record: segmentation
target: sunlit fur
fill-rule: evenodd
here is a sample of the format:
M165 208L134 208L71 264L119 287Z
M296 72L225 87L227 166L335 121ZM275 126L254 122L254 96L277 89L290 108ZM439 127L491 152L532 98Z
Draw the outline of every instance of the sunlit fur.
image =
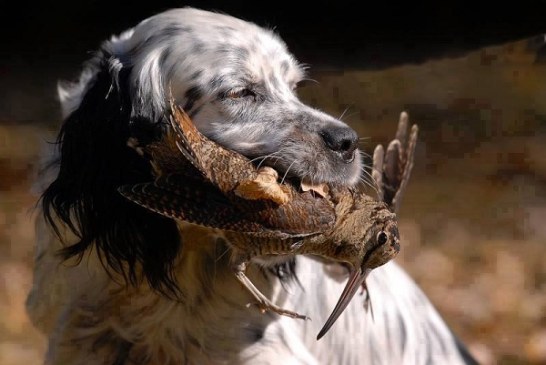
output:
M261 312L250 304L253 300L232 275L229 260L229 244L220 233L160 217L123 199L116 190L119 185L152 180L148 163L126 143L130 138L143 146L160 138L166 132L165 107L170 94L190 113L199 128L211 138L252 158L276 157L263 161L294 177L353 186L358 181L361 164L358 150L353 161L324 145L324 132L335 130L351 136L351 130L340 121L301 103L292 91L304 73L275 33L229 16L187 8L165 12L104 43L84 69L78 82L59 86L64 118L57 148L50 156L52 166L36 185L43 188L42 205L44 215L38 218L34 283L26 304L33 323L49 337L46 364L163 364L464 364L466 354L416 285L393 263L375 270L369 279L375 322L364 309L363 297L356 297L326 337L317 343L315 335L333 307L344 284L342 274L332 274L323 263L307 257L273 259L266 256L250 266L248 275L263 293L281 306L308 315L313 321L301 321Z

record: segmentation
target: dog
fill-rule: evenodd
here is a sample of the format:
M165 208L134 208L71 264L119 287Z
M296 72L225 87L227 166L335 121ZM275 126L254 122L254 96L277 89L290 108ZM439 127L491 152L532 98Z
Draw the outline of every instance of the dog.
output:
M372 272L368 284L374 295L374 321L366 314L361 300L354 299L329 335L319 342L313 337L331 310L343 285L341 278L326 271L324 263L309 257L262 257L247 272L260 291L285 308L296 308L311 317L313 321L301 321L259 311L230 272L229 243L216 231L176 221L148 211L124 199L117 191L118 186L154 180L149 163L138 151L163 137L169 128L167 115L170 97L188 113L200 131L215 142L273 168L288 179L354 187L360 180L363 166L356 132L341 121L302 103L294 91L305 78L305 67L297 62L276 33L231 16L186 7L157 14L103 43L85 66L77 82L59 84L58 91L64 120L46 172L42 177L41 216L36 220L37 238L33 287L27 299L27 309L32 322L49 337L45 364L419 364L432 363L453 364L474 362L412 280L393 263Z

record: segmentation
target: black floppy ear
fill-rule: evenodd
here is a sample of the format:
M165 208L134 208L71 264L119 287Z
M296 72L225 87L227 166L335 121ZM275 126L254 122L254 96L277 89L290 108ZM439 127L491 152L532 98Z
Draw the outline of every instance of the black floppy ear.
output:
M87 86L80 104L66 119L60 131L57 142L60 150L59 173L56 179L45 191L42 197L43 210L46 219L58 233L58 218L80 238L78 242L66 242L67 246L61 252L64 258L82 255L88 248L95 247L105 267L123 275L126 280L136 285L141 279L137 273L141 270L151 286L165 293L174 294L177 288L173 273L173 262L180 248L180 239L174 220L155 214L128 201L117 192L119 186L153 180L148 162L127 145L128 137L137 137L141 143L148 143L158 139L163 132L162 122L131 116L132 106L129 83L130 69L125 67L115 58L104 51L87 64L94 74Z

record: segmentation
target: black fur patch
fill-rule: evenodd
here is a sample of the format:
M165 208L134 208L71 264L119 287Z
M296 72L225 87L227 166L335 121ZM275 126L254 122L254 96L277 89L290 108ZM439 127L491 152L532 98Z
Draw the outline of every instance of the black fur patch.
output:
M203 94L201 90L198 87L194 86L186 91L185 95L186 101L183 107L183 108L187 113L190 112L193 107L198 100L202 98Z
M204 71L205 70L199 70L192 74L189 80L192 82L196 82L202 75Z
M296 274L296 258L291 259L267 269L269 272L277 277L283 286L291 281L296 282L300 287L300 288L304 289Z
M136 286L144 277L153 288L170 296L179 294L173 271L174 260L181 246L178 230L174 221L153 213L130 202L121 196L116 189L120 186L153 180L149 163L125 144L130 136L137 136L141 143L156 140L162 133L163 123L138 117L131 119L131 102L128 91L128 77L131 69L122 68L114 73L108 67L111 61L110 55L102 53L93 59L88 66L96 69L97 73L77 110L68 116L60 131L57 142L60 149L59 173L56 179L45 191L41 200L45 217L60 237L59 229L55 220L56 216L73 231L80 240L66 243L60 254L66 259L75 256L81 258L84 252L92 247L96 250L106 270L120 273L125 280Z

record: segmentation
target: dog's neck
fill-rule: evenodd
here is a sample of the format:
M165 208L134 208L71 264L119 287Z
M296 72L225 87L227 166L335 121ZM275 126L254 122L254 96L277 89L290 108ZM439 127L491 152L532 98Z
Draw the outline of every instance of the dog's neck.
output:
M269 325L279 319L278 314L262 313L252 305L253 299L236 279L231 268L231 252L219 232L184 223L180 225L182 243L175 270L181 297L177 300L170 299L151 289L144 279L138 287L128 286L114 273L107 274L94 250L89 251L81 261L75 259L62 263L57 253L62 244L42 219L37 228L51 239L40 257L54 266L40 266L42 270L35 273L39 277L45 275L44 269L59 271L55 281L34 289L29 303L46 333L57 331L52 348L62 349L47 356L64 363L83 356L81 364L115 363L126 360L131 364L205 364L238 363L241 356L257 348L261 351L260 340L267 337L267 331L275 330ZM288 292L284 290L280 279L273 273L256 265L250 265L246 273L255 285L274 302L282 306L288 298ZM63 306L54 303L66 300L56 293L60 290L71 290L73 300ZM53 323L45 323L48 317L63 318L64 327L56 330ZM63 235L69 243L77 238L67 229ZM32 300L38 298L48 298L48 302ZM55 309L63 310L58 313L51 313ZM47 294L39 291L46 290Z
M176 364L185 363L189 357L193 361L206 355L202 363L219 363L229 359L234 359L264 336L268 324L279 318L277 314L262 313L252 305L253 299L235 278L232 272L228 245L218 232L191 225L181 224L182 249L175 268L180 290L180 301L175 301L161 296L143 284L129 295L123 290L113 295L111 306L112 321L123 328L121 332L130 336L127 340L133 344L128 356L155 360L142 363L158 361L167 364ZM282 305L288 293L283 289L279 279L266 270L262 270L256 265L252 265L247 272L257 287L275 302ZM181 358L172 358L177 353ZM169 354L171 358L165 358L165 354Z

